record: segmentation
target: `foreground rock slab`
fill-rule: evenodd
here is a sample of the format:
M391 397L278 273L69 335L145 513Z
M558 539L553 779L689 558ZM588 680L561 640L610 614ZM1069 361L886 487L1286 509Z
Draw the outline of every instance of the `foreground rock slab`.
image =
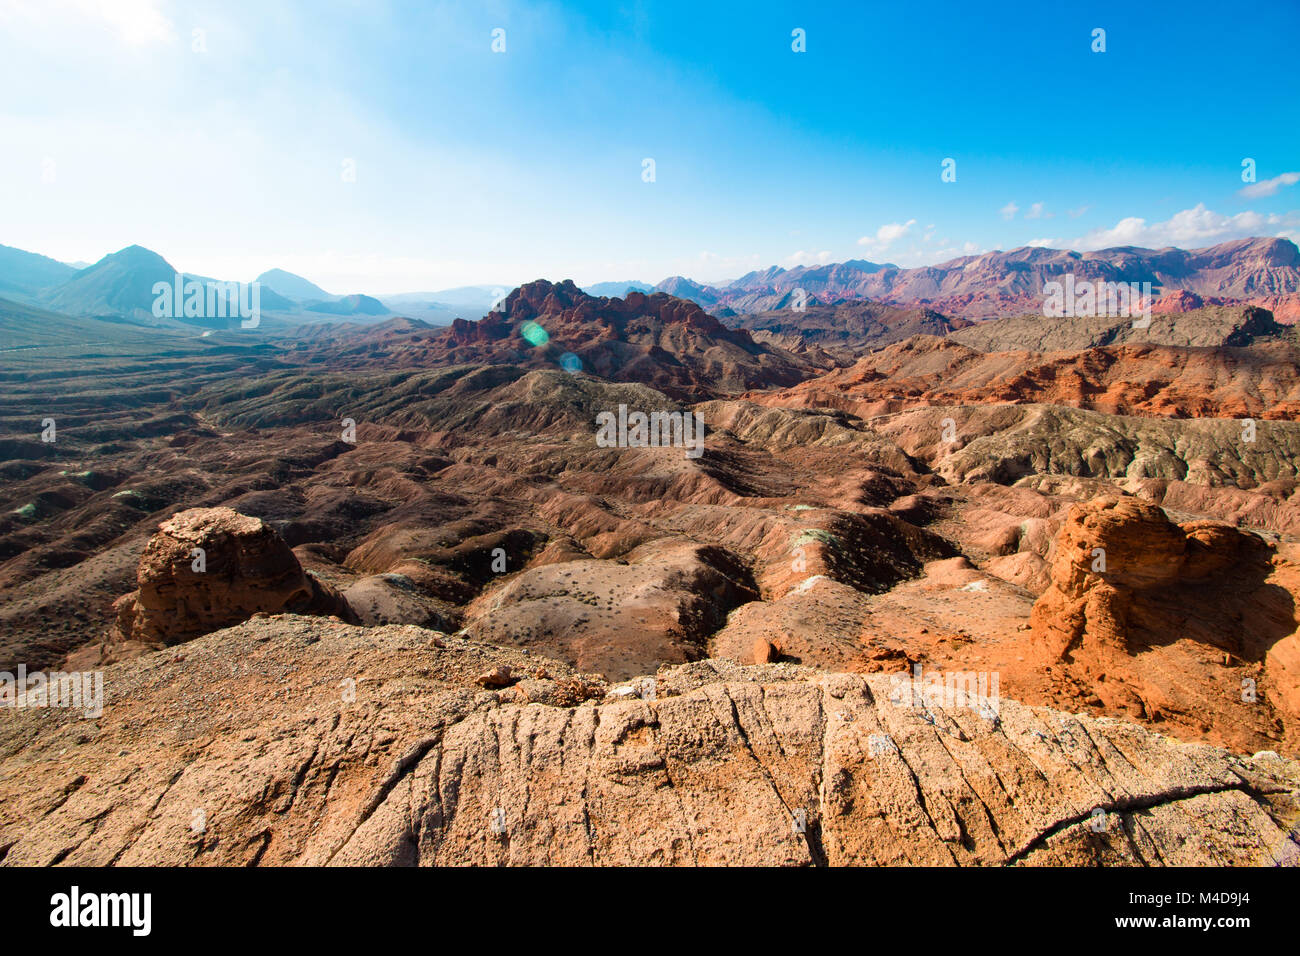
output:
M1300 764L1269 753L1245 757L1212 746L1180 743L1114 719L1091 719L1003 700L995 711L914 697L898 675L825 674L786 663L750 667L709 659L662 669L630 695L554 661L410 626L359 628L326 618L282 616L258 619L106 669L104 713L95 721L69 710L9 709L0 715L0 861L12 865L325 865L589 864L930 865L1270 865L1295 861L1297 845L1287 836L1300 817ZM490 691L475 681L486 671L508 667L515 684Z

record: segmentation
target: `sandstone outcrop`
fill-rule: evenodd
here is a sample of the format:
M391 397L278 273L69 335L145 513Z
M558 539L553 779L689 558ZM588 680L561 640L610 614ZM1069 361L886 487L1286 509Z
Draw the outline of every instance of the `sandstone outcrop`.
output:
M1296 605L1300 567L1258 536L1216 522L1194 521L1178 525L1155 505L1132 498L1103 498L1071 507L1061 529L1050 564L1050 585L1033 606L1031 621L1035 643L1046 662L1066 665L1066 679L1082 682L1113 711L1216 730L1229 742L1242 727L1272 728L1274 738L1293 742L1300 732L1296 687L1300 679L1300 612Z
M331 615L350 621L356 620L346 601L335 589L304 571L284 539L261 520L224 507L188 509L163 522L144 550L137 573L138 589L115 603L119 635L126 640L172 645L243 621L256 614L292 613Z
M827 674L785 663L750 667L709 660L660 670L638 696L606 697L604 685L557 662L408 626L357 628L330 619L283 616L252 621L106 669L104 713L93 723L66 711L19 710L0 724L0 860L6 865L286 865L626 864L1271 865L1296 858L1287 835L1300 815L1300 764L1268 753L1242 757L1210 746L1179 743L1122 721L1077 716L1002 699L992 713L899 692L898 675ZM486 690L475 680L508 667L514 685Z

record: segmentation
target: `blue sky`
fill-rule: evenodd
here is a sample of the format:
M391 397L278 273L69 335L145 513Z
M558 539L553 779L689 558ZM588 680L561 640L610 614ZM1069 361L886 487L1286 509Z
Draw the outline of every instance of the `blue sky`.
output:
M1220 3L619 3L185 3L150 0L0 0L0 243L88 262L132 242L154 248L181 270L242 280L274 266L301 273L331 291L383 293L547 278L658 280L673 273L715 282L761 267L861 258L912 266L1031 243L1084 249L1123 244L1196 247L1246 235L1300 235L1300 87L1294 67L1300 4L1287 0L1238 7ZM956 159L956 182L941 182L943 159ZM1245 158L1255 159L1257 183L1242 183ZM505 53L492 52L492 30L505 30ZM806 31L806 53L791 50L795 28ZM1105 29L1105 53L1092 52L1094 28ZM646 158L655 160L655 181L642 180Z

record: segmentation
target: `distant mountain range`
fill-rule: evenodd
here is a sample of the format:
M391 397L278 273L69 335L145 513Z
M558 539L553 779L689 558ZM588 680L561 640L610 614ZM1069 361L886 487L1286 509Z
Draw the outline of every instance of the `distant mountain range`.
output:
M177 307L177 315L164 317L162 321L154 315L155 287L158 282L174 288L178 271L159 254L140 246L134 245L110 254L91 266L73 273L67 281L37 294L37 303L58 312L76 316L120 316L148 324L170 324L171 320L185 324L219 328L237 324L237 318L193 317L185 319ZM270 289L262 289L259 307L265 312L294 312L295 304ZM218 280L182 273L182 283L194 279L205 286Z
M360 294L352 294L324 300L314 300L303 303L303 309L320 314L353 316L385 316L393 314L383 302L373 297Z
M501 284L466 286L425 293L410 293L392 297L395 302L419 298L438 302L453 307L469 307L475 309L482 308L485 312L496 299L513 288L514 284L502 283Z
M626 281L616 282L600 282L582 287L583 292L594 297L612 297L625 298L628 292L633 291L646 293L652 291L652 286L646 283L635 281Z
M854 260L826 265L758 270L717 287L675 275L652 287L637 281L593 283L583 291L593 297L625 298L630 292L658 291L695 302L720 318L760 315L812 305L828 308L864 300L963 319L981 319L1038 312L1042 307L1044 284L1072 272L1078 281L1149 282L1165 308L1181 310L1219 304L1249 304L1268 308L1282 321L1300 320L1300 250L1289 239L1252 237L1194 250L1121 247L1084 253L1031 246L962 257L937 265L906 269L893 264ZM33 253L0 245L0 297L73 315L114 316L151 323L154 283L173 280L177 272L160 254L132 245L82 269ZM262 311L289 321L333 321L341 317L365 319L400 314L437 325L484 316L511 286L480 285L383 296L331 294L303 277L279 268L260 274ZM770 322L749 327L779 336L785 330Z
M400 314L434 325L449 325L455 318L477 318L486 314L495 302L514 286L506 284L495 285L467 286L435 291L403 293L384 296L384 301Z
M982 318L1036 311L1041 308L1044 283L1072 272L1079 281L1151 282L1155 296L1179 291L1214 301L1237 300L1276 309L1280 305L1300 305L1284 297L1300 297L1300 251L1289 239L1252 237L1194 250L1120 247L1084 253L1031 246L962 257L937 265L908 269L854 259L843 263L785 269L775 267L746 275L718 288L675 276L660 282L654 289L690 299L721 316L764 312L787 308L797 289L827 305L849 300L867 299L907 307L927 307L951 316Z

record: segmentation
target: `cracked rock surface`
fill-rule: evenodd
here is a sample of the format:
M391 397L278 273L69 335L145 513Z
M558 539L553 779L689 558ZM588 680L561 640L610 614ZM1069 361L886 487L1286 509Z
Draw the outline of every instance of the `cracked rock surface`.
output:
M746 666L712 659L663 668L632 693L553 661L412 626L355 627L332 619L288 615L257 619L106 668L104 713L95 720L68 709L13 709L0 722L0 862L11 865L557 864L962 865L1266 865L1294 863L1300 806L1300 763L1266 752L1248 758L1214 746L1176 742L1134 725L1001 701L996 713L898 694L898 675L828 674L786 663ZM488 691L475 682L485 671L508 666L517 683Z

